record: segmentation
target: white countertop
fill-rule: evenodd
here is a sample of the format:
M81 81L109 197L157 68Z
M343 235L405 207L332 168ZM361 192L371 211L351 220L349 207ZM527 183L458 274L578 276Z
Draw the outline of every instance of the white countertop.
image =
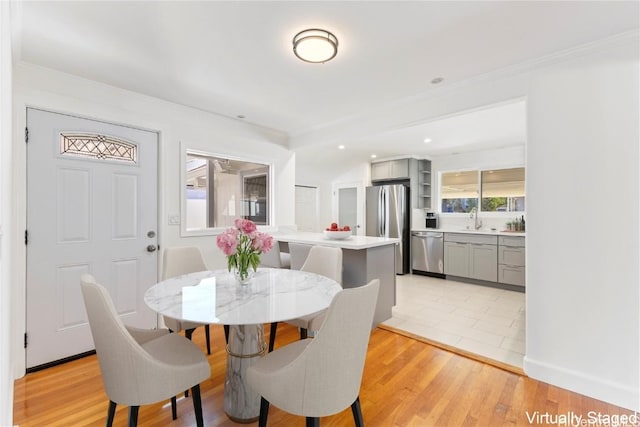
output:
M490 235L510 236L519 237L526 237L526 232L516 232L501 230L482 229L478 230L469 229L463 228L439 228L435 229L431 228L414 228L410 231L415 232L419 232L430 231L434 232L455 233L475 234Z
M345 249L351 249L358 250L399 243L401 239L395 238L388 238L364 236L351 236L347 239L341 240L334 240L325 238L323 233L300 232L288 234L280 234L276 233L272 234L273 238L279 241L290 243L298 243L314 245L320 245L338 247Z

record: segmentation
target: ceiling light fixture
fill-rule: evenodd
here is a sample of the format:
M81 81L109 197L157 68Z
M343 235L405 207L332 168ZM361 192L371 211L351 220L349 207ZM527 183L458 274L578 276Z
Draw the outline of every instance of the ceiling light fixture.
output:
M338 149L343 150L345 149L345 146L344 145L340 145L339 144Z
M428 143L432 142L432 139L430 138L425 138L424 141L424 143L428 144Z
M371 154L371 158L375 158L378 156L375 154Z
M328 31L320 29L308 29L300 32L293 37L293 50L295 55L300 59L306 62L313 63L323 63L332 59L337 55L338 41L335 35Z

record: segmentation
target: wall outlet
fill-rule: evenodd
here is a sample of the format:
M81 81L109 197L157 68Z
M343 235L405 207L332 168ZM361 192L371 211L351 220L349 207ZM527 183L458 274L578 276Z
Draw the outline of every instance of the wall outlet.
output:
M180 215L178 214L170 214L168 217L168 224L171 225L179 225L180 223Z

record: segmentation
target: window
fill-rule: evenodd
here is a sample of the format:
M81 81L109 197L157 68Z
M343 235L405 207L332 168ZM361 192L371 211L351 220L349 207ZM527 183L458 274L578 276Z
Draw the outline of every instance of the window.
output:
M523 212L525 208L525 167L517 168L493 170L454 172L445 172L441 174L441 213L468 213L474 208L478 208L484 212Z
M230 227L237 217L253 220L257 225L270 225L271 217L271 165L187 151L185 169L185 212L186 230L191 231L219 227Z
M470 212L473 207L477 208L478 204L478 171L468 171L464 172L451 172L442 174L441 184L442 212L462 212L460 213Z
M481 176L482 187L481 192L482 201L481 206L481 210L487 212L501 211L508 212L524 211L525 191L525 172L524 168L509 169L482 171Z

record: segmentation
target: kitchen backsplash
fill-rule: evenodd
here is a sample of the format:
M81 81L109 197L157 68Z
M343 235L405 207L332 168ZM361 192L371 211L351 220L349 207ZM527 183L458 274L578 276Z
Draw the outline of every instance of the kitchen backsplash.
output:
M438 228L455 229L464 229L466 228L473 229L475 220L468 215L438 215ZM491 216L491 217L484 216L480 213L479 218L482 222L482 229L490 229L494 228L498 231L502 231L507 229L507 223L519 219L524 215L526 221L526 213L519 213L513 212L513 213L498 217ZM412 229L425 229L425 211L422 209L412 209Z

